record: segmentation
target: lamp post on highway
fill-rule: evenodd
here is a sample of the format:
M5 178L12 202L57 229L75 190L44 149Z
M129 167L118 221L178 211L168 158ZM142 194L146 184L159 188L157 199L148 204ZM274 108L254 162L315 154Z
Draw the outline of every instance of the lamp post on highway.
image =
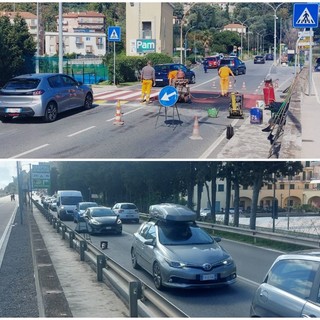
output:
M243 40L244 28L245 26L245 30L250 27L244 24L249 20L253 18L254 17L250 17L248 18L243 21L240 20L236 18L234 20L238 21L241 25L242 26L241 33L241 55L240 57L242 61L243 59Z
M276 47L277 45L276 25L277 15L277 11L280 6L284 4L285 3L281 3L275 7L272 5L268 3L264 3L267 5L271 7L274 11L274 63L275 67L277 65L277 61L276 57L277 51Z

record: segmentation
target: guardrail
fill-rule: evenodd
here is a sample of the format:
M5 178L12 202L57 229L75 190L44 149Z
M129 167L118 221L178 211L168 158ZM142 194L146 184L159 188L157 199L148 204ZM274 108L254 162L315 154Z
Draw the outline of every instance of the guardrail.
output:
M248 236L253 238L254 243L258 239L265 239L277 241L286 243L291 244L299 245L314 248L320 248L320 238L310 237L311 238L306 237L302 237L295 235L283 234L272 232L263 231L257 230L252 230L247 228L227 226L219 224L209 223L210 222L196 221L199 226L213 231L218 230L218 231L231 232L235 234ZM140 213L140 217L146 219L150 216L148 214Z
M111 283L128 305L129 309L130 317L163 317L184 318L188 317L185 313L175 306L164 297L138 278L133 274L108 257L105 253L93 245L89 239L87 239L70 228L44 208L37 202L32 201L38 210L45 216L57 233L61 233L61 239L69 242L69 247L74 249L79 253L81 261L88 262L91 267L97 274L97 281L106 283Z

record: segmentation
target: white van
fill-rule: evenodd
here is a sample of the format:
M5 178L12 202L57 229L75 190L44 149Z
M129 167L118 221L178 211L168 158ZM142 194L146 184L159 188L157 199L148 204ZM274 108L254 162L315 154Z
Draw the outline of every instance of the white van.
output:
M60 220L73 220L74 216L74 212L78 203L83 201L83 199L82 195L80 191L70 190L60 190L58 191L57 192L57 215Z

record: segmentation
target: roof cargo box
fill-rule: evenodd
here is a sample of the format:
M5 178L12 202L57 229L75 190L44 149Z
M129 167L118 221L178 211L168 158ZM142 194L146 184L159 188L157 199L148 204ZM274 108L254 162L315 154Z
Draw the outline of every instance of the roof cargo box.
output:
M167 203L163 203L163 204L152 205L149 207L149 211L150 217L170 221L182 222L195 221L196 219L196 213L188 208L184 206L180 205Z

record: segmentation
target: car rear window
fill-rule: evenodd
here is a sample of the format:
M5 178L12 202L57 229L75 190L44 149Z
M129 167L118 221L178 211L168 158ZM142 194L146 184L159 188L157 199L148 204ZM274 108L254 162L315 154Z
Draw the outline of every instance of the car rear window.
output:
M233 60L234 59L223 59L220 61L220 65L230 65Z
M8 82L3 88L3 89L8 90L29 90L36 89L38 86L40 82L40 80L38 79L29 79L21 78L19 79L13 79Z
M157 65L154 67L156 72L167 72L165 73L169 72L169 66L165 65Z
M121 207L123 209L136 209L137 207L133 204L122 204Z

